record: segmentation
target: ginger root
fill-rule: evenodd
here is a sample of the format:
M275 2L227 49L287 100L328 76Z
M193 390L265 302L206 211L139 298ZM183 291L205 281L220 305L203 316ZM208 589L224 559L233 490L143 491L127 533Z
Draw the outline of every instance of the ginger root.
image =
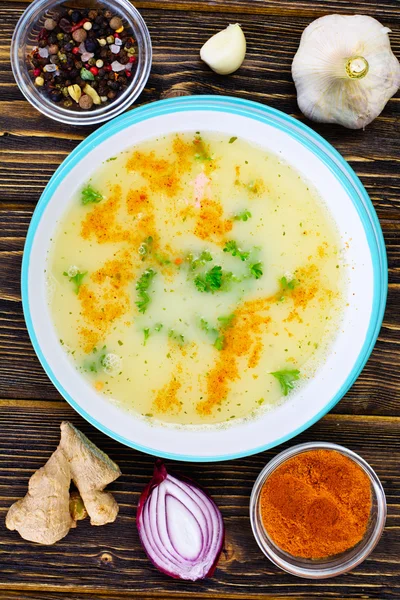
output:
M118 478L121 473L119 467L104 453L100 450L77 429L70 423L64 421L61 425L61 434L60 447L68 458L71 469L71 477L79 491L84 505L90 517L91 525L102 525L115 521L118 511L118 505L111 494L103 491L106 486Z
M118 466L70 423L64 421L61 425L61 439L58 447L44 466L30 477L27 495L13 504L8 511L6 518L6 527L11 530L17 530L24 539L46 545L53 544L67 535L71 527L76 527L76 522L85 518L89 514L92 525L101 525L115 521L118 511L118 505L111 494L103 491L107 485L118 478L121 473ZM70 492L71 479L80 492Z

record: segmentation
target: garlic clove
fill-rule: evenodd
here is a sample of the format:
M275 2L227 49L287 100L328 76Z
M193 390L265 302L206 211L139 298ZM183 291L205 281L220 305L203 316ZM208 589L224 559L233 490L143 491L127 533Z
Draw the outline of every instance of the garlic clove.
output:
M246 52L246 40L243 32L239 24L230 24L227 28L219 32L210 38L202 47L200 51L200 57L212 70L219 74L226 75L232 73L240 67L244 60Z
M337 123L349 128L356 129L363 128L379 115L388 101L396 92L400 86L400 63L392 53L388 34L390 30L371 17L360 15L349 16L337 15L330 15L315 20L303 32L298 50L292 62L292 73L296 88L299 108L310 119L321 122Z

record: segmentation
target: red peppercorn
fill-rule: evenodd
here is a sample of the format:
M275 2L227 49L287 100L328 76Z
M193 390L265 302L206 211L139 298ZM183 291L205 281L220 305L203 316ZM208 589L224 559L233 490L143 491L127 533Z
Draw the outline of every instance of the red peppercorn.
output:
M75 54L75 55L79 53L79 49L78 47L74 47L72 50L73 54Z
M129 70L125 70L125 73L127 77L130 77L131 76L131 72Z
M37 68L35 70L34 68L33 74L36 78L37 77L41 74L41 69Z
M110 72L112 71L112 69L111 65L106 65L103 67L105 71Z
M93 66L90 68L90 72L94 75L96 76L98 75L98 71L99 71L97 67Z
M85 23L89 20L87 18L83 18L82 20L77 23L72 27L71 32L73 32L83 27L84 23Z
M136 58L135 56L131 56L129 59L130 64L131 63L135 63L136 62Z

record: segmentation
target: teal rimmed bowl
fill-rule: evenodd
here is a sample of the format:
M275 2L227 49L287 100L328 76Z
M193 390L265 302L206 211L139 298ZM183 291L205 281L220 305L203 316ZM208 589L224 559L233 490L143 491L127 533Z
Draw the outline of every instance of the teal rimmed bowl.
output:
M311 129L280 111L257 103L228 97L208 96L194 96L160 101L137 109L117 118L96 131L77 147L56 171L42 195L33 216L27 236L22 265L22 297L25 320L35 350L42 365L52 382L72 407L93 425L111 437L129 446L148 453L179 460L194 461L219 461L250 455L275 446L299 434L327 413L342 397L358 377L374 346L382 323L387 293L387 265L384 241L378 219L366 191L351 168L335 149ZM187 427L178 428L152 425L145 420L123 412L98 394L76 370L59 343L52 321L47 301L45 269L51 237L75 190L83 184L102 161L140 141L171 132L196 130L215 131L242 137L280 155L316 187L334 217L343 240L347 241L346 260L348 264L348 303L342 323L325 364L320 367L312 380L290 396L284 404L258 418L223 428L213 427L198 429Z

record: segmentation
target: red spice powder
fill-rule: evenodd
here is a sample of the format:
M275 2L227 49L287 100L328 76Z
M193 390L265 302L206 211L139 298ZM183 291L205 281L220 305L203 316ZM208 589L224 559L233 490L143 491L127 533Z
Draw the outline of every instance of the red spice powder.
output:
M278 547L294 556L311 559L318 559L336 555L354 547L363 537L367 529L372 503L370 482L368 476L354 461L334 450L321 450L306 451L288 460L274 471L267 479L261 491L260 505L262 521L266 531Z

